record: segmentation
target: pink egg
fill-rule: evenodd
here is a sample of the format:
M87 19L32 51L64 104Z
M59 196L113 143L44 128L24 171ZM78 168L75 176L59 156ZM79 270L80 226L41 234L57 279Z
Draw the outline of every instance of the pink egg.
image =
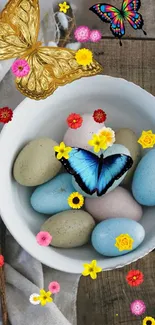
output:
M92 135L97 133L99 130L105 126L104 123L99 123L95 122L92 114L84 114L82 115L83 121L82 125L80 128L74 129L68 128L68 129L65 134L63 139L64 143L68 146L75 147L83 148L87 150L91 150L91 148L88 144L88 142L92 137Z

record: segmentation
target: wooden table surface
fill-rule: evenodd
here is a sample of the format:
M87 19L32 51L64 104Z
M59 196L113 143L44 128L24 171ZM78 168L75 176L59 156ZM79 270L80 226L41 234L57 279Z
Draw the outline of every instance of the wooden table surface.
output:
M122 41L122 48L119 44L119 41L113 37L109 29L109 24L101 23L101 27L104 37L102 42L85 44L86 47L92 50L96 59L101 63L104 68L104 74L117 77L120 77L135 83L154 95L155 95L155 0L141 0L142 3L140 11L142 13L144 21L144 28L147 33L146 37L142 31L134 31L126 22L126 34ZM128 299L121 293L120 299L119 297L122 287L121 279L125 273L132 267L140 267L146 269L146 265L150 265L155 253L153 252L147 257L130 266L124 268L120 270L105 272L99 274L98 279L94 281L87 277L81 277L79 287L77 301L77 307L78 325L113 325L117 324L126 325L141 325L143 317L134 317L129 310L129 303L122 303ZM137 296L135 290L131 301L136 299L147 299L147 303L150 307L153 301L154 307L154 311L150 316L155 317L155 295L151 286L147 287L143 286L141 293L141 298ZM121 5L122 0L109 0L107 2L112 4L119 8ZM94 19L93 13L89 12L89 16L92 21L93 28L96 26L97 15ZM104 55L95 55L103 51ZM96 3L91 0L89 5ZM154 281L152 285L154 288ZM115 315L121 313L121 315Z

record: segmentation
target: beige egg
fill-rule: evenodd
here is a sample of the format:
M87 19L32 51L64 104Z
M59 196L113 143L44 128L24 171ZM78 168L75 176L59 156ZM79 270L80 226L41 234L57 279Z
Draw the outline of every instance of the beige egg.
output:
M26 186L36 186L44 183L53 178L59 171L61 167L61 163L56 159L55 154L53 147L58 144L50 138L40 138L31 141L22 149L16 158L13 168L13 174L16 181L20 184Z
M141 153L140 146L137 141L138 139L136 135L131 129L126 128L122 128L115 132L116 139L115 144L121 144L128 148L131 154L131 156L133 160L133 165L131 169L128 172L122 183L124 185L128 187L131 183L133 176L135 170L141 157Z
M83 245L89 242L90 238L90 236L95 225L95 222L91 215L86 212L82 210L71 210L69 211L65 211L57 214L51 217L42 225L41 230L42 231L46 231L50 233L52 237L52 240L51 245L55 247L64 248L69 248L78 247Z
M86 211L92 215L96 220L100 221L111 218L126 218L138 221L141 219L143 211L141 205L136 202L130 192L126 189L119 186L112 191L104 195L103 197L94 199L88 198L85 199L85 207Z

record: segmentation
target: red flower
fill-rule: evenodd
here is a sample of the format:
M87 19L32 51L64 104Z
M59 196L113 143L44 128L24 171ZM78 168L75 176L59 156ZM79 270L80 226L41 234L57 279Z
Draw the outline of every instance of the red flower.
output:
M142 282L143 284L144 278L144 276L142 272L138 270L133 270L129 271L126 277L126 280L130 286L139 286Z
M10 108L6 107L2 107L4 108L0 108L0 122L3 123L7 123L12 120L13 114L13 112Z
M94 117L95 122L99 123L103 123L106 119L106 113L101 109L97 109L99 110L95 110L93 114L93 119Z
M77 129L77 128L81 127L83 120L80 114L72 113L68 116L67 121L67 123L69 127L73 129Z
M4 259L3 255L0 255L0 266L1 268L4 264Z

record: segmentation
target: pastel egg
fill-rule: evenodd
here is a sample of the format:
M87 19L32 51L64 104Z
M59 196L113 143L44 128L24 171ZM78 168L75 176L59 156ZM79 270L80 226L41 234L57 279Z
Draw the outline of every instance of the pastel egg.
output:
M36 186L44 183L53 178L59 171L61 167L61 162L56 159L55 154L53 147L59 144L49 138L40 138L31 141L20 151L14 163L13 170L13 175L16 181L20 184L26 186Z
M71 210L69 211L65 211L55 215L50 218L42 225L41 230L49 232L51 234L52 238L51 246L62 248L69 248L78 247L83 245L89 242L92 231L95 225L95 223L91 215L86 212L82 210Z
M130 185L133 177L134 172L140 160L141 156L141 150L140 146L137 141L138 141L138 137L136 135L131 129L126 128L122 128L118 130L117 130L115 134L116 141L114 142L117 144L121 144L125 146L125 147L129 149L131 156L133 160L133 164L131 168L128 172L126 176L122 182L123 185L128 186Z
M71 174L63 173L56 176L56 177L42 185L38 186L33 193L30 200L33 208L35 210L38 212L45 214L55 214L60 212L63 211L71 209L68 203L68 198L73 191L74 193L74 189L72 183L72 178Z
M97 154L99 156L102 152L105 158L106 157L115 154L125 154L131 156L129 151L125 146L117 144L115 144L111 147L110 147L105 151L101 150L101 152ZM79 186L75 180L74 176L73 175L72 182L73 186L76 190L77 191L83 195L84 197L88 197L93 198L97 197L97 193L96 192L92 195L90 195L84 192L80 186ZM125 176L126 176L127 172L126 173L113 183L113 185L108 189L106 193L107 193L115 189L121 183ZM88 174L87 172L87 177L90 177L91 179L91 168Z
M151 149L153 150L148 151L144 157L141 160L138 165L134 174L132 185L132 191L133 195L136 200L136 201L145 206L155 206L155 149Z
M110 219L100 222L94 229L92 233L91 240L93 246L96 251L101 254L105 256L111 257L124 255L131 252L139 246L143 241L145 236L145 232L144 228L140 224L133 220L127 219L117 218L113 218L115 219Z
M92 135L97 133L99 130L100 129L104 127L104 123L98 123L94 121L93 114L84 114L83 116L82 114L83 121L82 126L76 129L74 129L68 128L65 134L63 139L64 143L68 146L82 148L89 150L91 149L89 145L88 146L88 142L92 137Z
M86 198L85 201L85 207L86 211L92 215L97 221L101 221L110 218L126 218L138 221L141 219L143 211L141 205L138 204L133 198L130 192L122 187L118 186L118 187L103 196L104 197L98 198L94 198L93 200L90 198Z

